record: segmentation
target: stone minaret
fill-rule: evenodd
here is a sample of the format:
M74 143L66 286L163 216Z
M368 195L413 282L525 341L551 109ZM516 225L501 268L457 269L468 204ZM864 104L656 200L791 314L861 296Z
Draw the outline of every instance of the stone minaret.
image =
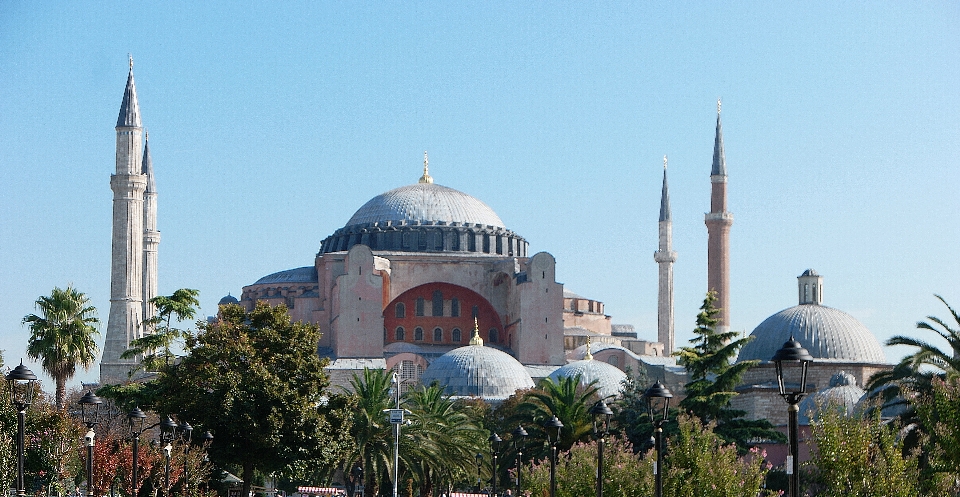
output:
M718 99L715 142L711 175L711 211L705 215L705 221L708 231L708 291L717 291L717 298L716 306L720 309L718 331L728 331L730 327L730 272L729 233L733 220L733 214L727 211L727 197L726 193L727 179L720 114L721 105Z
M677 253L672 250L672 224L667 179L667 157L664 155L664 168L659 221L659 247L653 256L659 267L658 304L658 341L664 345L663 356L669 356L674 350L675 344L674 321L674 297L673 264L677 258Z
M146 178L146 187L144 195L143 225L144 229L143 240L143 289L142 293L143 303L143 315L145 320L155 316L155 306L149 302L153 297L157 296L158 288L158 247L160 240L160 233L157 229L157 192L153 173L152 160L149 149L149 133L145 133L142 173Z
M101 365L100 384L118 383L127 379L127 374L137 362L133 359L123 360L119 357L127 348L130 341L142 335L143 307L144 193L147 187L147 177L143 172L143 132L133 73L133 62L131 57L129 73L116 127L116 173L110 176L110 185L113 192L113 219L110 311Z

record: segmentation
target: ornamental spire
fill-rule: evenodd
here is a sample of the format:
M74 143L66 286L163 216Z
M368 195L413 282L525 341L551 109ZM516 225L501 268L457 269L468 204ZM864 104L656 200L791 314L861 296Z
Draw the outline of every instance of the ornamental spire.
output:
M469 343L470 345L475 346L483 346L483 341L479 334L478 321L476 317L474 319L475 328L474 326L474 333Z
M663 163L663 178L659 221L670 221L671 217L668 188L667 179L667 156L664 154Z
M586 351L583 359L589 361L594 359L592 354L591 351L591 339L588 335L586 342Z
M428 158L427 151L424 151L424 169L423 176L419 179L419 183L426 184L433 184L433 178L429 175L428 170L429 165L428 162Z
M724 148L723 143L721 117L720 118L721 108L721 100L718 98L717 107L717 115L713 161L711 173L711 176L720 176L725 177L727 176L726 172Z

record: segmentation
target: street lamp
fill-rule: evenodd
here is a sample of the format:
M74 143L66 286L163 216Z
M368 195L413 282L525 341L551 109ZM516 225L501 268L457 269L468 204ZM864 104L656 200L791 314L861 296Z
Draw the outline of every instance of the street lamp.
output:
M601 398L589 411L593 418L593 431L598 441L596 497L603 497L603 456L605 436L609 433L609 425L613 412Z
M522 496L522 464L523 442L524 437L528 436L528 434L524 428L520 424L512 433L513 441L517 455L516 469L517 473L516 478L517 495Z
M169 497L170 491L170 485L169 481L170 471L170 463L172 451L172 443L176 436L176 432L179 426L168 414L165 420L160 423L160 443L165 444L162 449L164 453L165 461L164 485L165 497Z
M93 497L94 493L93 486L93 451L95 444L95 433L93 428L99 423L100 408L102 404L102 400L90 391L89 391L81 397L78 402L81 408L81 417L88 430L84 438L87 449L87 459L86 463L87 481L87 497Z
M543 427L547 435L548 442L550 443L551 449L550 489L549 497L555 497L556 493L556 471L557 445L560 436L560 432L563 427L562 422L554 415L552 418L544 423Z
M779 393L789 405L788 415L790 454L787 459L786 467L789 478L789 497L798 497L798 479L799 467L798 446L799 442L798 423L799 404L805 393L808 365L814 359L809 353L792 335L789 340L777 351L772 359L775 365L779 390Z
M477 492L480 493L481 489L481 466L483 459L483 454L477 453L475 457L477 465Z
M23 365L21 360L21 364L8 373L6 377L10 393L10 399L17 408L18 414L17 451L18 464L17 469L16 492L18 497L25 497L25 490L23 478L24 456L24 435L25 413L33 400L37 378L33 372Z
M132 453L132 468L131 493L132 497L137 497L139 489L138 486L138 466L139 438L144 430L146 415L139 407L136 407L127 414L130 436L133 442Z
M500 448L500 444L502 440L497 433L492 432L488 440L491 445L492 467L492 489L491 496L496 497L497 495L497 491L498 469L497 465Z
M181 437L185 443L184 448L184 494L189 496L189 459L190 445L192 441L192 435L193 427L185 420L179 427Z
M647 404L649 416L654 424L655 430L655 446L657 454L657 459L654 467L655 479L655 497L662 497L663 491L662 473L664 448L663 445L663 431L662 426L668 417L668 411L670 400L673 396L671 392L658 380L649 388L648 388L644 394L647 399Z

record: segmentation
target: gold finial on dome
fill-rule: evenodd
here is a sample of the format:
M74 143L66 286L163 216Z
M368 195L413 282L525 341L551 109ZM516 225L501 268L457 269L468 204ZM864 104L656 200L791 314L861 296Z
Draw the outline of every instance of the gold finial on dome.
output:
M483 346L483 341L479 334L478 321L476 317L474 319L475 328L474 326L474 333L469 343L471 345L479 346Z
M587 336L586 345L586 351L584 356L584 360L593 360L593 356L591 352L591 338Z
M429 175L428 170L429 165L428 164L428 158L427 151L424 151L424 169L423 176L419 179L419 183L426 184L433 184L433 178Z

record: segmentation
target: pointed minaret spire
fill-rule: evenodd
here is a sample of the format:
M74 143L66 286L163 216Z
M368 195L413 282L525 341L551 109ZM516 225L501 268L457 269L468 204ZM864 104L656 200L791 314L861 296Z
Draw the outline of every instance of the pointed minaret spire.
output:
M673 264L677 258L677 253L672 250L672 226L667 178L667 158L665 154L661 200L660 216L658 225L659 239L658 250L654 253L654 258L658 265L658 341L664 345L663 356L669 356L673 352L675 344L674 321L674 297Z
M427 151L424 151L424 169L423 176L419 179L419 183L429 184L433 184L433 179L429 174L428 170L429 166Z
M133 72L133 59L131 55L129 58L129 69L127 81L116 126L119 127L136 127L138 128L142 126Z
M594 360L594 358L591 352L591 337L588 336L586 342L586 348L584 358L583 360L588 360L586 361Z
M142 173L146 178L146 186L144 194L143 221L144 232L143 237L143 315L145 320L152 318L156 312L156 307L149 301L158 295L158 247L160 240L160 233L157 227L157 193L153 170L152 159L149 148L149 135L146 131L143 155Z
M708 291L715 291L717 295L717 306L720 312L718 316L719 322L717 331L722 332L728 331L730 327L730 271L729 232L733 222L733 214L727 211L727 197L726 193L727 175L720 115L721 103L718 99L718 109L713 160L711 171L711 211L705 215L705 223L708 229Z
M474 332L469 344L473 346L483 346L484 343L482 339L479 334L478 321L476 317L474 319L475 328L474 326Z

